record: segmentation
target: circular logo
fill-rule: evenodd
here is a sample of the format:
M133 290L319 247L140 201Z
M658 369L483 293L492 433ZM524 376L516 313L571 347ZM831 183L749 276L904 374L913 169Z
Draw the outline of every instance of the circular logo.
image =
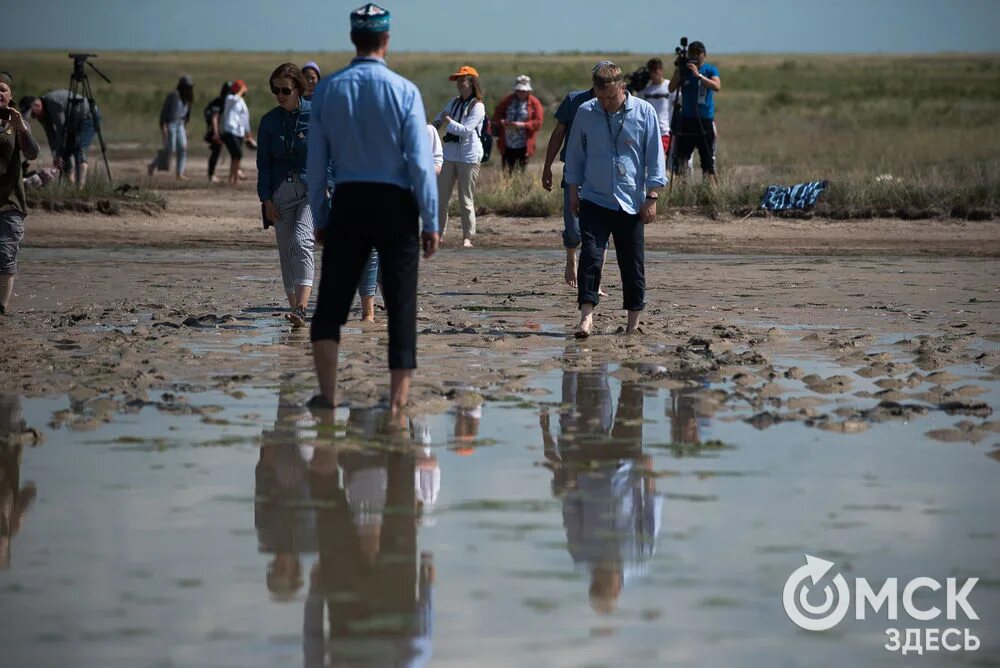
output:
M822 588L823 601L818 605L811 604L808 597L812 591L819 589L819 582L835 564L831 562L805 554L806 564L795 570L785 583L783 591L783 603L786 614L792 622L804 630L813 631L824 631L834 627L844 618L850 606L850 594L849 587L843 575L838 574L831 579L836 591L828 584Z

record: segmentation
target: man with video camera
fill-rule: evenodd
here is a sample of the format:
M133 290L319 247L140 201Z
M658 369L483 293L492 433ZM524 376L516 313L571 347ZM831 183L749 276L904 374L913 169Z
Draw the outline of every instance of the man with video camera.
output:
M669 84L671 94L680 89L682 98L680 131L674 139L676 146L672 167L675 174L681 171L680 166L686 164L697 147L703 175L715 185L715 162L714 94L721 91L721 82L718 69L713 65L705 62L707 53L705 46L701 41L692 41L686 48L682 46L675 61L675 68Z

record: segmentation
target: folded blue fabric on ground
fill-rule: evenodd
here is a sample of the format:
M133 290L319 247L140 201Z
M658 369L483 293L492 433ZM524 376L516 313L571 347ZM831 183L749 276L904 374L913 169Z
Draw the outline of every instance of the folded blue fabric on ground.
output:
M819 197L828 185L828 181L824 180L799 184L788 187L777 185L768 186L760 204L762 208L773 211L800 209L806 209L814 206Z

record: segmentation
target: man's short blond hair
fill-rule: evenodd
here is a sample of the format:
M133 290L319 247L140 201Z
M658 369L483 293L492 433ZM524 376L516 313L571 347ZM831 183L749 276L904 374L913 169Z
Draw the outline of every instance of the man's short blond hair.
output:
M616 84L624 83L624 74L620 67L613 63L609 62L601 65L593 71L592 78L592 83L594 88L604 88Z

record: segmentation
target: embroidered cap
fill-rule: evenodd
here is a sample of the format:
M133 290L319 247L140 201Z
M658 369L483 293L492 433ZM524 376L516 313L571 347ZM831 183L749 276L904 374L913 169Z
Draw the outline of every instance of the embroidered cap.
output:
M315 61L308 61L300 68L303 72L307 69L312 69L316 72L317 76L321 76L321 71L318 65Z
M373 3L369 3L356 9L350 14L351 32L366 32L375 33L388 32L390 25L390 12L387 10Z
M521 91L530 92L534 89L532 89L530 76L526 75L521 75L516 78L516 81L513 90L516 91Z

